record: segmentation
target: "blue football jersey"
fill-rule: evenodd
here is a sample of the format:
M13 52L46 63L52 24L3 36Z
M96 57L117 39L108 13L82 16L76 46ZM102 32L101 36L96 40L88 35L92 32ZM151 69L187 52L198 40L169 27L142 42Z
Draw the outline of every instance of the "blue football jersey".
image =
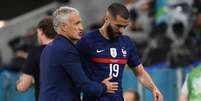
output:
M76 45L79 52L82 58L82 61L83 67L87 75L90 79L95 81L100 82L111 75L113 77L111 81L119 82L119 86L118 90L114 94L106 93L102 96L98 98L86 93L84 95L84 101L123 101L122 88L122 76L125 65L128 64L130 68L131 67L135 67L141 63L139 58L138 53L134 44L129 38L128 36L123 36L125 35L118 36L115 40L111 41L106 39L100 34L99 30L97 30L90 32L85 34L85 35Z

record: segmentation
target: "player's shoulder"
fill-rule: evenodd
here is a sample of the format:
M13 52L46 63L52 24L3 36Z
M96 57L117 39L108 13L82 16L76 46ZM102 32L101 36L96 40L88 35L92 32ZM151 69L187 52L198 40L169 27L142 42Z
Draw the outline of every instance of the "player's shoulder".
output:
M81 38L82 39L77 42L80 43L80 42L83 43L93 43L96 39L97 41L98 36L98 32L99 34L98 30L95 30L88 32L84 34L85 35Z
M36 46L32 48L29 52L29 54L34 54L35 55L40 53L41 51L42 53L41 49L42 51L41 46Z
M121 35L121 36L123 39L127 39L128 40L129 39L130 40L129 36L125 35Z
M47 45L38 45L40 46L36 46L34 49L34 51L39 52L43 50L46 46Z
M128 43L132 43L131 38L130 40L129 36L125 35L121 35L121 38L120 39L124 42Z

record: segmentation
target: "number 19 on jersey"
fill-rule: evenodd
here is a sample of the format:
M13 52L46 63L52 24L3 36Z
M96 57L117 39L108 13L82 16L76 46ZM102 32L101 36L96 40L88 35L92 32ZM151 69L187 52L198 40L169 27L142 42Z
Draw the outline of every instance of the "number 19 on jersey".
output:
M109 68L110 70L109 75L114 77L118 77L119 71L119 64L109 64Z

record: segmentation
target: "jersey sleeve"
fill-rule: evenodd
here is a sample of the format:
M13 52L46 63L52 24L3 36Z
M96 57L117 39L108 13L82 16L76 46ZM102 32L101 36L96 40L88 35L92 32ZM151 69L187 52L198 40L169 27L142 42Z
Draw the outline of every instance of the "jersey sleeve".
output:
M37 54L36 50L37 49L30 51L27 58L25 62L25 64L22 68L21 72L29 75L34 75L34 68L37 68L34 66L37 66L37 62L35 58L36 58L36 52Z
M106 89L105 85L98 83L92 81L88 79L88 78L85 74L81 65L80 57L79 54L76 49L70 49L72 50L67 50L65 51L69 51L62 54L63 61L62 59L62 66L63 66L65 70L69 75L75 83L77 87L82 89L83 92L85 92L93 94L97 96L101 96L105 91Z
M132 68L137 66L142 63L141 62L141 61L139 57L139 54L135 45L134 42L131 41L129 37L127 37L127 44L129 48L128 64L128 66Z

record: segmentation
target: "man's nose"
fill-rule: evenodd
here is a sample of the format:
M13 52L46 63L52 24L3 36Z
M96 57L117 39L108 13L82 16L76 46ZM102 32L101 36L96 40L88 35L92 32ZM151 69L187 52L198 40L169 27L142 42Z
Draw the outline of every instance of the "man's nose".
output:
M79 28L82 32L84 30L83 25L80 25Z

